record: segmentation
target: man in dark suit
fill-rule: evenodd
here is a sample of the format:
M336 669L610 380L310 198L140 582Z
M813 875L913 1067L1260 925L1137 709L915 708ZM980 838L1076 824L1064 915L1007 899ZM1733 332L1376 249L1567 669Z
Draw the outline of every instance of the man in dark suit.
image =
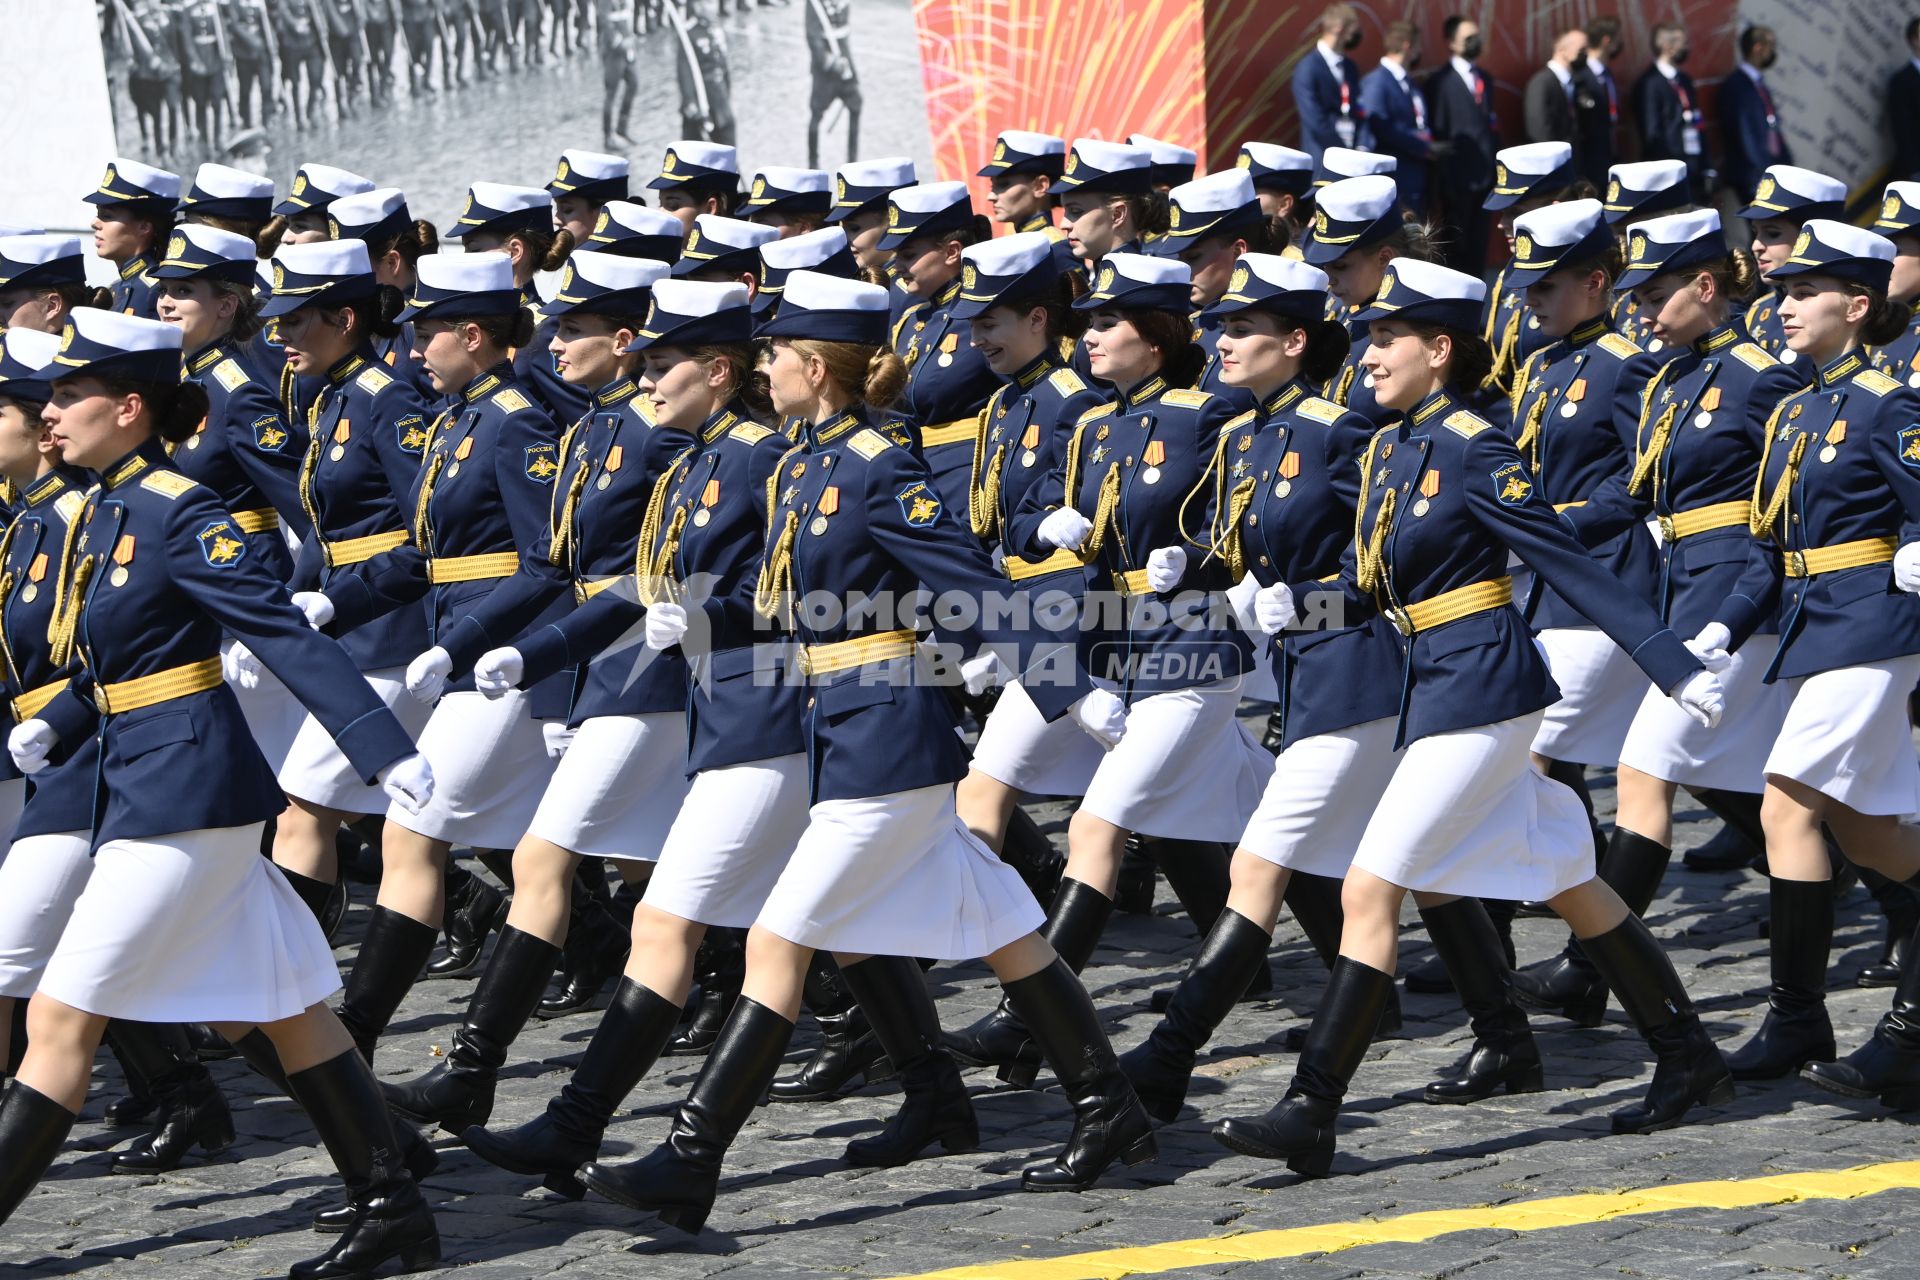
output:
M1908 21L1905 32L1910 58L1891 78L1888 93L1888 110L1894 143L1891 170L1896 180L1920 180L1920 17Z
M1576 109L1576 164L1585 178L1599 191L1606 191L1611 167L1620 158L1619 137L1623 94L1610 68L1624 47L1618 18L1600 16L1586 25L1587 50L1586 67L1594 89L1592 107L1585 112Z
M1498 122L1493 110L1493 82L1475 65L1483 47L1479 25L1461 14L1447 17L1442 29L1450 55L1448 63L1435 69L1425 83L1432 138L1451 149L1446 162L1436 166L1434 189L1440 222L1447 233L1444 255L1447 266L1478 276L1485 271L1489 228L1488 214L1481 206L1494 184L1494 155L1500 146Z
M1777 61L1777 39L1772 29L1762 26L1750 26L1739 37L1740 58L1736 70L1723 81L1717 104L1723 136L1724 165L1722 177L1744 206L1752 202L1755 189L1768 165L1792 162L1793 157L1779 122L1772 94L1763 74Z
M1427 205L1426 194L1429 162L1447 154L1445 144L1434 144L1424 91L1411 75L1421 61L1420 28L1409 22L1391 22L1383 31L1383 52L1380 63L1362 82L1361 99L1375 151L1395 157L1399 164L1394 174L1402 202L1416 217L1425 218Z
M1361 43L1361 28L1357 11L1348 3L1335 3L1320 16L1318 42L1300 58L1293 74L1292 87L1302 132L1302 148L1317 161L1328 146L1368 149L1370 141L1361 100L1361 76L1357 65L1348 54Z
M1573 145L1576 140L1576 117L1584 100L1586 110L1591 111L1595 96L1594 87L1587 83L1585 70L1586 36L1584 30L1574 29L1563 33L1556 39L1548 63L1531 77L1524 92L1524 112L1527 140L1531 142L1566 142Z
M1638 124L1643 159L1676 159L1688 164L1690 189L1696 202L1705 202L1711 172L1706 151L1699 94L1690 76L1682 68L1690 52L1686 29L1674 23L1660 23L1653 29L1651 42L1656 55L1654 65L1633 85L1632 102Z

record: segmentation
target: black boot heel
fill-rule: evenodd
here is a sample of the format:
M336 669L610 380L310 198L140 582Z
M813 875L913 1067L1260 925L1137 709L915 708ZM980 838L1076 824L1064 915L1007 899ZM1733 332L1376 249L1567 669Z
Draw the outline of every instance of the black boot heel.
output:
M710 1213L710 1207L691 1207L684 1207L657 1209L655 1214L661 1222L695 1236L702 1231Z
M1513 1000L1509 969L1498 928L1480 899L1464 898L1420 910L1434 946L1469 1015L1476 1042L1457 1076L1428 1084L1423 1096L1428 1103L1458 1105L1479 1102L1503 1090L1512 1093L1539 1091L1544 1081L1540 1057L1526 1015Z
M861 1167L898 1167L913 1161L935 1142L948 1152L974 1151L979 1145L978 1122L954 1059L943 1047L938 1015L918 962L908 958L876 956L845 966L840 973L889 1059L898 1066L903 1089L903 1104L878 1135L850 1142L844 1155L850 1164Z
M546 1189L570 1201L577 1201L583 1199L586 1193L586 1187L576 1174L549 1173L543 1179L541 1185Z
M1648 1134L1677 1126L1696 1105L1723 1105L1734 1097L1732 1075L1694 1010L1684 986L1665 953L1639 918L1629 914L1616 928L1581 942L1582 948L1605 979L1655 1055L1655 1072L1644 1101L1613 1113L1612 1129L1615 1134Z
M1034 1088L1040 1065L1038 1059L1023 1057L1001 1065L996 1073L998 1079L1007 1084L1019 1089L1030 1090Z

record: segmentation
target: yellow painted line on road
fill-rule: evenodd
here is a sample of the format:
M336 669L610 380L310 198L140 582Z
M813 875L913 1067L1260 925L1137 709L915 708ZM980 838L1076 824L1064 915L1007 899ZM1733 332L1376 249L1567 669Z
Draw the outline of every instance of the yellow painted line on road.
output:
M1287 1259L1395 1242L1422 1242L1457 1232L1481 1230L1528 1232L1693 1209L1736 1209L1814 1201L1855 1199L1891 1190L1920 1188L1920 1160L1865 1165L1845 1170L1800 1172L1748 1179L1668 1184L1617 1192L1562 1196L1466 1209L1419 1212L1385 1218L1178 1241L1155 1245L1094 1251L1048 1259L1013 1260L900 1276L891 1280L1122 1280L1196 1267Z

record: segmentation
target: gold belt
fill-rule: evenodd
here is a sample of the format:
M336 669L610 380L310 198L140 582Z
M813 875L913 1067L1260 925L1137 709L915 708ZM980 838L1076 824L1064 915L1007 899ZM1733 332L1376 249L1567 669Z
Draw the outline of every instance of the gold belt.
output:
M802 672L807 675L818 675L898 658L914 656L919 639L913 630L902 629L832 643L806 646L801 650L800 663Z
M428 561L428 575L430 583L442 584L508 577L516 572L519 562L518 553L512 551L466 556L433 558Z
M1512 581L1509 576L1452 589L1429 599L1386 611L1387 618L1402 634L1410 636L1471 615L1506 606L1512 602Z
M1145 569L1117 572L1112 575L1119 594L1126 596L1153 594L1148 579L1148 573Z
M1077 553L1067 549L1057 549L1043 560L1036 562L1026 560L1016 556L1009 556L1004 560L1003 569L1010 581L1018 582L1053 573L1081 569L1083 565Z
M1704 532L1748 523L1751 515L1751 505L1745 501L1733 501L1693 509L1658 517L1664 539L1669 543Z
M923 449L974 441L976 434L978 422L977 414L964 419L919 427L919 433Z
M408 541L409 535L404 529L333 541L322 541L321 545L329 566L338 566L362 563L378 555L403 545Z
M68 687L69 681L63 679L27 691L12 701L12 710L17 722L23 723L34 717L49 704L60 692Z
M1568 510L1583 507L1588 504L1586 500L1580 500L1573 502L1554 504L1554 510L1558 513L1562 513Z
M1835 571L1891 562L1898 545L1897 539L1890 537L1876 537L1784 553L1785 575L1790 578L1805 578Z
M274 508L229 512L235 524L245 533L256 534L272 531L278 527L278 515Z
M574 595L577 603L582 603L607 590L623 580L626 575L613 575L590 579L576 579L574 586Z
M94 702L103 713L111 714L134 710L218 687L223 681L221 658L214 657L125 681L97 685Z

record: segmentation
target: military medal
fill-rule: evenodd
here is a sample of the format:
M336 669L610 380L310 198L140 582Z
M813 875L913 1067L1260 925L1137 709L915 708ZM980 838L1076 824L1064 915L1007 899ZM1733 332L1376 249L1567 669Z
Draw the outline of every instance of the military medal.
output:
M1037 424L1030 424L1021 441L1023 449L1020 459L1022 467L1031 468L1037 461L1036 447L1040 438L1040 432Z
M623 463L623 450L621 445L615 445L610 448L607 456L603 464L603 472L596 482L599 489L604 490L610 487L613 474L619 470Z
M1438 495L1441 479L1441 475L1438 469L1429 469L1423 476L1419 489L1421 496L1413 505L1413 512L1416 517L1422 517L1428 513L1431 508L1430 499Z
M698 527L705 527L712 519L711 508L718 502L720 495L720 481L716 478L712 478L707 481L699 500L700 506L693 514L693 523Z
M109 579L111 585L118 587L123 585L128 581L129 571L127 567L134 555L136 540L133 535L123 535L119 540L112 554L115 567L111 572Z
M1842 419L1834 422L1825 435L1825 446L1820 450L1819 458L1824 463L1831 463L1836 459L1838 451L1836 446L1846 438L1847 424L1846 420Z
M815 517L809 527L811 535L818 536L825 534L829 526L828 516L837 513L839 493L838 486L827 486L822 492L817 508Z
M1694 428L1703 429L1711 425L1713 419L1712 412L1722 400L1720 388L1714 387L1706 391L1697 402L1699 409L1693 420Z
M44 552L36 555L28 569L29 582L23 590L22 597L24 601L31 602L37 597L38 591L37 583L44 578L48 565L48 556Z
M1580 402L1584 399L1587 383L1584 378L1578 378L1571 383L1564 393L1564 401L1560 409L1561 417L1572 418L1578 415Z
M335 461L343 459L346 453L345 444L350 437L350 420L342 419L338 424L333 434L334 446L329 452L330 458Z
M958 347L958 333L950 333L942 339L939 349L940 353L938 364L942 367L950 367L954 361L953 353Z
M1920 388L1920 369L1909 374L1906 381L1908 386L1914 388Z
M1158 483L1161 477L1159 466L1165 459L1166 453L1164 442L1156 440L1147 444L1141 460L1146 465L1141 477L1143 482L1150 485Z
M1280 478L1273 489L1273 497L1280 498L1287 497L1291 490L1291 479L1300 473L1300 454L1296 451L1288 451L1280 461L1277 472Z
M468 436L461 441L454 454L455 461L448 469L448 476L459 474L460 462L471 454L473 443L472 437Z

